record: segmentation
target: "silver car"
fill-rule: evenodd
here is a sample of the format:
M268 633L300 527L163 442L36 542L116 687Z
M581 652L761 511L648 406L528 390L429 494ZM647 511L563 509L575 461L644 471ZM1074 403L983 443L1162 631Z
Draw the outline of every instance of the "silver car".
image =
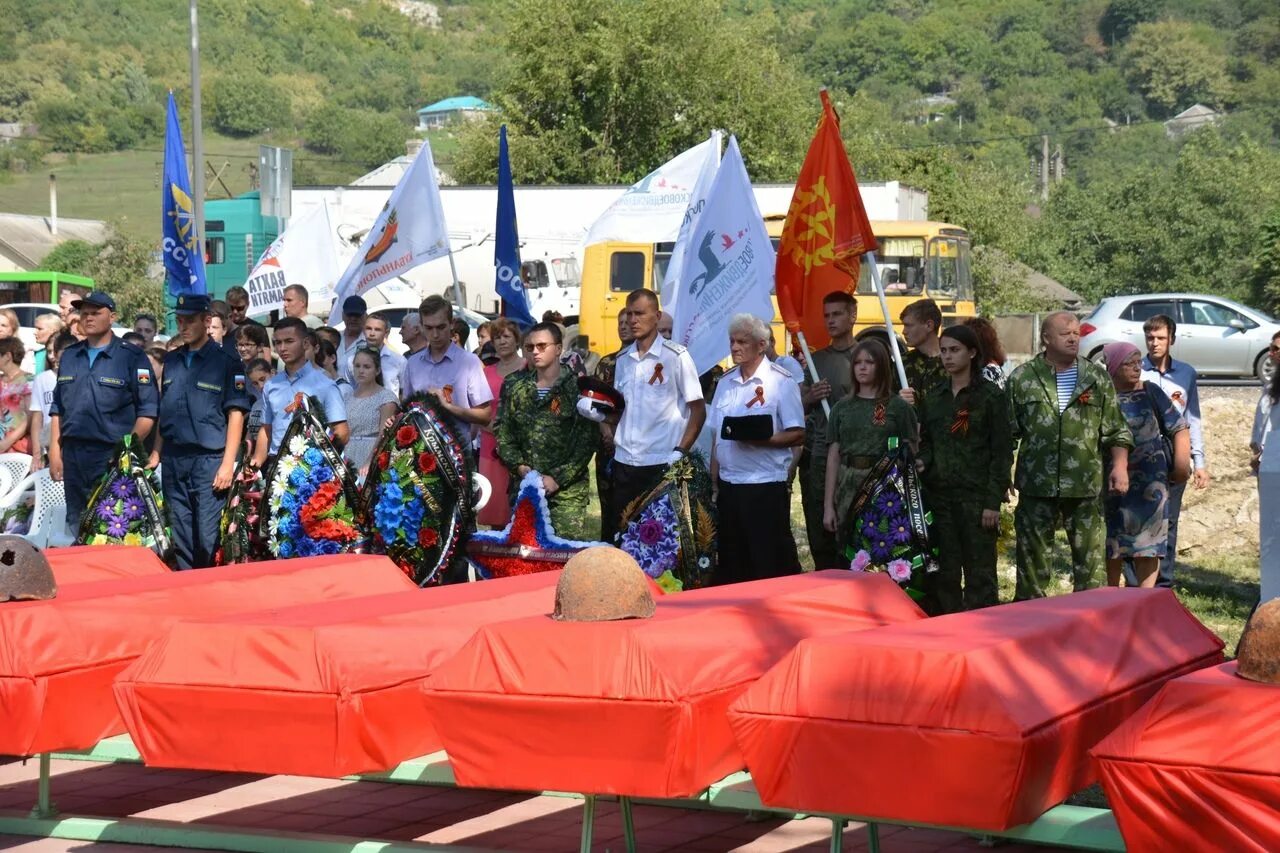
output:
M1190 364L1203 376L1235 377L1252 375L1269 380L1276 363L1268 356L1271 339L1280 329L1280 322L1257 310L1218 296L1166 293L1108 297L1081 324L1080 352L1091 358L1097 358L1105 344L1125 340L1146 351L1143 323L1152 316L1162 314L1172 317L1177 325L1173 356Z

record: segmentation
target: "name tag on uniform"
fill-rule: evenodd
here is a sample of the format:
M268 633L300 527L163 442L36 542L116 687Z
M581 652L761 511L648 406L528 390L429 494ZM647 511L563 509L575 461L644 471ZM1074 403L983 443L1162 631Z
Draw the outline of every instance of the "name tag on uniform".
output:
M143 385L151 384L151 372L147 369L136 369L136 379L138 384Z
M199 389L214 392L222 392L222 386L200 381L199 380L196 384Z
M243 392L246 388L246 379L245 375L236 374L233 381L234 389L238 392Z
M75 380L76 377L73 375L59 375L58 378L58 382L61 383L71 382Z
M115 377L103 376L98 378L99 384L114 387L124 387L127 383L123 380Z

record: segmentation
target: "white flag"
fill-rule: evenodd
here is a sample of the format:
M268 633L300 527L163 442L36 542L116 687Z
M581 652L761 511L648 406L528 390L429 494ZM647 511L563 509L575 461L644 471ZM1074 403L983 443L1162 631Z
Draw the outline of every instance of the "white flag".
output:
M711 187L704 208L692 227L689 246L677 275L678 291L672 339L688 348L699 373L707 371L729 353L728 326L733 314L749 313L771 323L774 313L770 296L774 281L775 254L766 230L735 137L731 137L723 159Z
M675 240L693 188L708 156L718 157L719 137L716 133L712 138L687 150L660 166L626 191L592 224L585 239L585 245L607 241L646 242L662 242Z
M708 152L690 196L665 273L660 294L663 310L674 316L678 295L677 272L683 264L683 260L693 226L705 207L706 201L720 164L720 131L713 131L712 140L715 144Z
M447 256L450 249L444 214L429 144L425 142L393 191L338 284L329 323L335 324L342 319L342 304L350 295L358 295L423 263Z
M249 296L248 316L260 316L283 308L283 289L290 284L302 284L312 296L327 293L341 272L334 243L336 238L330 222L327 203L323 203L289 222L285 231L279 235L261 255L245 283Z

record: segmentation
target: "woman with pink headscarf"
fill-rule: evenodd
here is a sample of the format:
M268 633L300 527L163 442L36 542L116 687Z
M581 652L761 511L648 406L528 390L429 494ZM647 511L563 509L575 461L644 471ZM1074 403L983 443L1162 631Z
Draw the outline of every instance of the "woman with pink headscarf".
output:
M1117 391L1118 403L1133 435L1134 445L1128 458L1129 489L1126 494L1106 496L1107 552L1106 566L1109 585L1119 586L1124 562L1131 560L1141 587L1155 587L1160 557L1165 552L1168 527L1168 496L1170 482L1185 482L1190 474L1190 443L1187 423L1167 395L1155 384L1141 381L1141 352L1130 342L1115 342L1103 347L1103 359Z

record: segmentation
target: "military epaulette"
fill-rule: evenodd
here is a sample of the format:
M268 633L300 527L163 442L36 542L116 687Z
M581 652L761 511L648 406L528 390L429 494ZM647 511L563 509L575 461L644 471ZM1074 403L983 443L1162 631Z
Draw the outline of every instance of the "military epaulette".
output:
M733 374L741 372L739 365L736 365L731 368L722 374L721 379L726 378Z
M120 339L118 340L122 348L131 353L144 356L146 355L145 351L140 347L130 342Z
M683 353L687 351L686 347L673 341L662 338L662 345L667 349L677 354Z
M790 379L792 378L792 374L787 369L780 366L775 362L770 361L769 364L773 371Z

